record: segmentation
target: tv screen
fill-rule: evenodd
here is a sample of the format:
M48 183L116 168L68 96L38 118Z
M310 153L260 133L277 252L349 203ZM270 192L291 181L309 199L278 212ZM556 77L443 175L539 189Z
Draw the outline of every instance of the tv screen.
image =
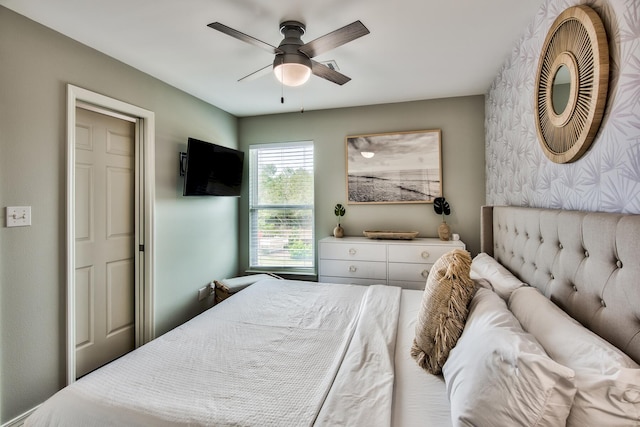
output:
M183 196L227 196L240 197L243 168L244 153L240 151L192 138L189 137L186 158Z

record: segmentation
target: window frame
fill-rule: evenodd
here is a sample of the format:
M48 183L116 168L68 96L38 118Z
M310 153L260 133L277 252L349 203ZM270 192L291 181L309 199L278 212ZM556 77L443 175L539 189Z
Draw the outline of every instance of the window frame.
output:
M249 228L248 233L249 245L249 272L266 272L301 275L317 275L317 251L315 241L316 237L315 228L315 146L312 140L297 141L255 144L249 145L249 189L248 216ZM267 209L274 210L285 210L289 209L308 210L311 218L311 255L309 259L311 264L307 266L275 265L271 266L256 263L258 247L254 247L254 239L257 217L256 212ZM312 147L312 179L311 188L313 195L311 204L260 204L255 202L258 198L259 190L259 175L257 157L259 150L283 148L296 148L299 147Z

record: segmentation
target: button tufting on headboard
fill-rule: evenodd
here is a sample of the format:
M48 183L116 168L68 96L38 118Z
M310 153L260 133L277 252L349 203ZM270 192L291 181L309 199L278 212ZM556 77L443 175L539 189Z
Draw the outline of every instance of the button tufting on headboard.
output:
M482 235L492 244L488 248L494 257L524 282L536 287L565 311L588 328L629 354L636 362L640 363L640 283L640 215L615 214L519 207L496 206L482 208ZM515 230L533 239L533 242L515 234Z

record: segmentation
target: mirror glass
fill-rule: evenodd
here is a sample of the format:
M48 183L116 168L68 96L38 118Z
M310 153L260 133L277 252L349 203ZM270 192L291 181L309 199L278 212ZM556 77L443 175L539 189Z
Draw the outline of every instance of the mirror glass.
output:
M552 96L552 103L553 109L556 115L561 115L566 109L569 99L571 83L571 78L569 68L565 65L561 65L558 69L553 79Z

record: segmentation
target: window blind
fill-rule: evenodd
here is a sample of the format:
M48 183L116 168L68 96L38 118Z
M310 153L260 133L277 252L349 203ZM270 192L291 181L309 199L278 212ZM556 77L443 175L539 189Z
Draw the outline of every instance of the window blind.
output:
M297 270L315 270L314 217L314 161L313 142L300 142L254 145L250 146L250 267L254 269Z

